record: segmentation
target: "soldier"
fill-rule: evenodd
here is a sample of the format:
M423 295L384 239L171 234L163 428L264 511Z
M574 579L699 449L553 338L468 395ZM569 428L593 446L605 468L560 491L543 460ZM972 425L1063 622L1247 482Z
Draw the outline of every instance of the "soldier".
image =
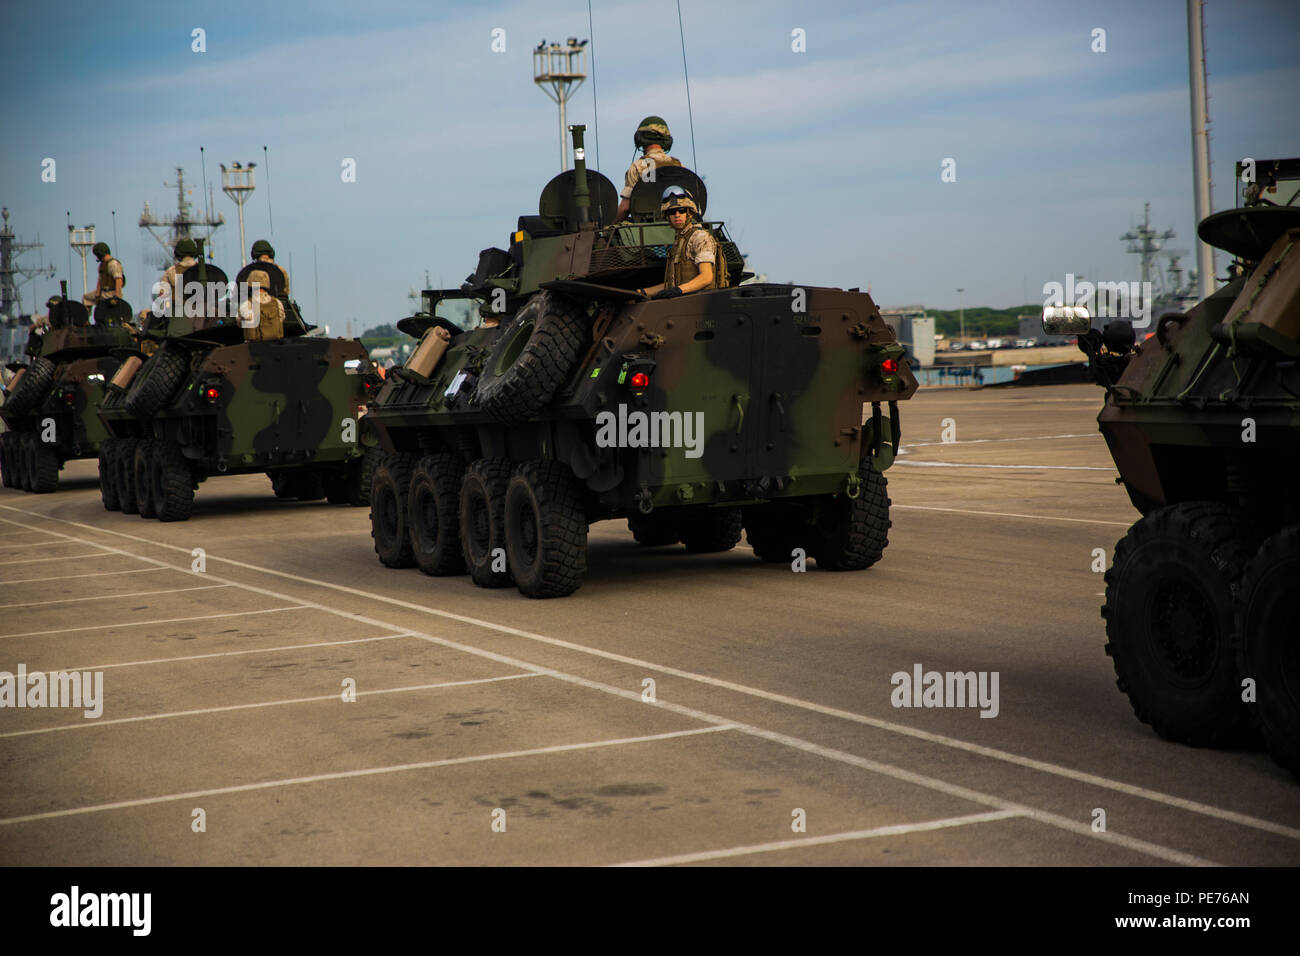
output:
M698 222L699 209L690 193L682 187L673 185L663 192L661 210L677 233L666 263L664 283L638 291L655 299L670 298L707 288L724 288L728 283L728 270L717 241L710 231Z
M107 243L99 242L93 246L92 251L99 263L97 287L93 293L87 293L82 300L88 309L92 309L98 302L120 298L125 285L124 271L120 262L110 254L110 248Z
M268 262L276 266L284 276L284 294L286 298L290 295L289 277L287 271L282 265L275 263L274 258L275 253L273 248L267 240L259 239L253 245L251 249L252 260L256 262Z
M187 237L179 240L174 247L174 264L168 267L160 280L161 288L158 298L162 310L169 312L173 296L183 299L183 289L178 289L185 271L197 263L198 248L194 240Z
M284 339L284 308L281 302L271 294L270 276L265 271L255 270L247 276L247 282L250 287L256 286L256 317L254 313L254 298L249 298L240 305L239 311L245 339L249 341L264 341Z
M627 171L615 222L624 220L630 212L630 197L636 184L641 181L653 181L652 170L665 165L682 166L681 162L665 151L671 149L673 140L665 121L659 116L649 116L642 120L634 136L634 145L643 150L643 155L634 160Z

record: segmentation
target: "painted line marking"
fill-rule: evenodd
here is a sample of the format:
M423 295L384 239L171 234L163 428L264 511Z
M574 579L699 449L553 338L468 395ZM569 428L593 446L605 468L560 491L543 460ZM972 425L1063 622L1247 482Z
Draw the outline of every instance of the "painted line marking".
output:
M1008 513L930 506L904 505L895 503L891 507L895 509L927 511L982 516L1016 518L1045 521L1055 521L1073 523L1095 524L1127 528L1131 527L1134 522L1120 522L1097 519L1068 517L1045 515L1035 515L1019 513Z
M657 741L731 730L729 724L649 735L550 746L525 750L493 753L405 764L328 773L146 798L27 815L0 819L0 826L106 811L131 808L205 797L278 788L288 786L321 782L506 759L510 759Z
M1237 824L1300 839L1299 829L1032 759L852 713L673 668L650 663L446 611L429 608L344 586L210 555L211 559L248 569L367 598L602 657L649 668L710 685L895 732L1124 793ZM1118 843L1171 862L1201 861L1194 857L1110 831L1093 835L1089 825L901 769L784 735L660 700L653 705L712 723L727 723L744 732L816 754L1000 809L1013 809L1048 825ZM641 703L639 692L597 682L450 640L412 631L419 639L529 671L548 674L560 680ZM395 629L393 625L365 616L308 601L307 606L373 626ZM189 554L184 548L62 519L53 519L65 524L94 530ZM275 591L216 577L212 578L251 592L288 600ZM171 567L153 558L139 558L164 567ZM26 514L19 509L0 505L4 509ZM58 534L76 541L75 536Z
M613 864L616 867L642 867L675 865L738 857L753 854L840 843L850 841L911 834L1004 820L1022 818L1020 813L1007 810L961 816L910 824L889 825L870 829L744 846Z
M306 703L341 700L341 692L337 691L326 695L214 707L112 719L85 719L81 722L25 730L0 733L0 738L20 737L55 732L183 717ZM488 683L540 676L535 673L523 673L495 677L356 692L357 697L381 695Z
M71 633L85 631L176 623L282 612L310 608L310 605L301 604L276 608L237 612L231 612L182 618L124 622L41 631L0 635L1 639Z
M88 577L150 572L160 570L156 567L141 568L106 572L97 572L82 574L52 576L33 579L0 580L0 587L13 584L32 583L39 583L56 580L77 579Z
M1113 467L1012 464L973 463L969 464L952 462L899 459L894 463L901 466L947 468L972 468L995 469L1030 470L1059 470L1116 472Z
M232 651L216 652L194 655L106 664L90 665L66 668L51 668L48 670L79 671L97 671L125 667L172 663L284 651L292 651L389 640L414 636L409 632L403 632L369 637L266 648L260 648Z
M109 552L90 552L92 553L78 554L64 556L40 558L26 558L9 561L0 561L0 565L23 564L40 563L81 558L102 557Z
M950 445L1011 442L1024 441L1052 440L1101 437L1100 431L1088 433L1052 435L1046 436L1028 436L961 440L930 442L906 442L905 447L911 448Z
M5 609L46 606L50 605L91 601L132 598L143 596L177 593L192 591L227 588L231 585L219 584L182 588L137 592L118 593L75 598L68 598L49 601L14 604L0 605L0 609Z

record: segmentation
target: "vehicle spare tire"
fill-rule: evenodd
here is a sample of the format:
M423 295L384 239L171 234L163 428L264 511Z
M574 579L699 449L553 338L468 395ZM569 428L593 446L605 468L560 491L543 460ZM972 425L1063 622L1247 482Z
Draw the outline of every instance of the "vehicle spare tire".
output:
M149 361L136 377L125 401L126 410L138 418L151 417L171 400L189 369L189 354L180 348L163 346Z
M546 290L533 295L504 328L487 359L477 384L475 398L478 405L498 423L509 426L522 424L536 416L551 400L573 371L583 352L590 344L590 331L585 313L578 307Z
M52 387L56 365L48 359L38 357L26 370L14 390L7 398L5 404L5 412L15 415L25 414L38 406Z

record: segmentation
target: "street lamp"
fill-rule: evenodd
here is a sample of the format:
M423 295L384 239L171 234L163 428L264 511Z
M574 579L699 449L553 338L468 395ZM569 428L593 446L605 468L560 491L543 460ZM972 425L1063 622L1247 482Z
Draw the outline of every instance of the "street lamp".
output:
M963 342L965 339L964 324L964 304L960 298L960 295L965 292L964 288L957 288L956 290L959 295L959 312L960 334L960 338Z
M238 208L241 256L246 254L243 207L255 187L254 174L255 162L243 165L234 161L229 169L224 164L220 164L223 191L235 202Z
M561 171L568 169L567 146L566 103L574 91L582 84L586 76L586 47L589 42L586 38L580 41L575 37L569 37L564 45L542 41L533 49L534 71L534 81L559 107L559 121L561 156Z

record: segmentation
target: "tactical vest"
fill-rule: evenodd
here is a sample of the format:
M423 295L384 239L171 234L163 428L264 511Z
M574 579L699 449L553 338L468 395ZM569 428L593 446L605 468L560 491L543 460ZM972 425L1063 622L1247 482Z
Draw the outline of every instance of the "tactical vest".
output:
M259 325L254 327L243 327L243 333L246 341L265 341L283 339L285 310L280 301L272 297L268 301L259 303Z
M120 261L111 256L106 256L99 266L99 288L102 295L109 295L114 293L115 281L109 270L110 263L117 262L121 266ZM123 268L122 278L123 282L123 295L126 288L126 276Z
M650 158L655 164L656 168L667 165L676 166L682 166L681 161L660 150L650 152L646 153L644 158Z
M687 241L695 230L703 230L712 244L715 256L713 281L708 288L725 288L729 282L728 269L720 245L714 236L697 223L692 223L677 236L671 248L666 266L664 283L666 287L679 286L690 281L699 275L700 271L698 264L690 258L687 252Z

